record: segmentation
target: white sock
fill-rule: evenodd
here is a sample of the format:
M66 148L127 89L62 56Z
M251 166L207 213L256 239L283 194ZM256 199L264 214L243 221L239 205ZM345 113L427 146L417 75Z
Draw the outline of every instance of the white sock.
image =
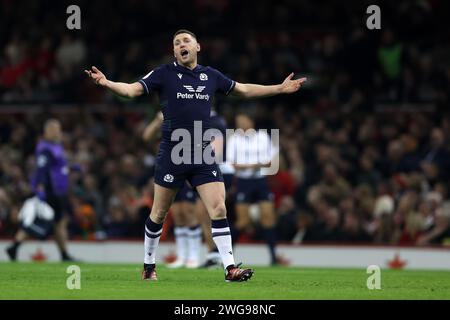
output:
M174 233L176 245L177 255L177 260L181 260L181 261L185 262L188 256L187 252L188 248L188 227L175 227L174 229Z
M160 237L162 232L162 224L157 224L150 220L148 217L145 224L145 236L144 247L145 249L144 264L155 264L156 258L156 250L158 246Z
M199 225L192 227L188 228L188 260L197 262L199 261L199 257L200 249L202 241L202 232L201 228Z
M219 220L212 220L212 237L215 243L220 255L224 268L225 268L231 265L235 265L232 247L231 233L228 225L227 218Z

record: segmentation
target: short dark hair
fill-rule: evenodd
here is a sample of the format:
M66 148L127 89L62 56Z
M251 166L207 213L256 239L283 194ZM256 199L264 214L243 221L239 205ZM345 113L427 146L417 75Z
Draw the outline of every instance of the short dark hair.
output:
M254 112L251 111L247 109L241 108L240 110L239 108L235 114L235 116L245 116L253 121L254 121L255 116Z
M44 130L50 126L54 124L62 125L61 124L61 122L56 118L50 118L46 120L43 125Z
M185 33L190 35L194 38L197 39L196 35L192 32L186 29L178 29L180 30L176 31L173 37L174 38L179 34Z

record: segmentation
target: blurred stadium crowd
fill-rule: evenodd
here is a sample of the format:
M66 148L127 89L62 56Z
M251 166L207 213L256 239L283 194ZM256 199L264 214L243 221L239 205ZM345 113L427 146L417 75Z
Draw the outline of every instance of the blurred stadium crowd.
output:
M186 27L197 33L202 49L200 64L213 66L240 82L271 84L281 81L292 71L309 78L308 84L298 95L245 102L232 98L216 97L216 109L227 119L230 129L234 124L234 116L240 108L254 114L258 128L280 128L281 166L279 173L270 179L278 217L278 235L281 240L295 243L316 242L415 244L443 244L450 236L450 112L450 49L447 24L448 3L439 0L382 2L382 31L368 31L365 26L365 8L372 3L288 1L250 3L231 0L195 0L190 7L177 1L154 2L150 1L78 1L82 11L82 30L69 32L65 27L65 3L0 0L0 117L0 236L12 236L21 202L30 194L28 179L34 163L34 148L41 132L43 121L52 115L61 119L65 133L64 145L72 162L82 165L83 173L71 173L71 199L75 214L69 227L71 236L84 238L141 237L143 224L152 202L152 174L157 144L147 146L141 139L142 130L158 109L157 98L142 97L134 101L122 100L92 85L83 74L84 68L95 64L111 79L129 82L137 80L158 64L171 61L171 35L177 28ZM40 105L44 111L37 114L26 111L23 105ZM134 105L147 104L149 112L133 111ZM233 219L233 198L231 193L228 211ZM108 106L107 111L96 109L97 105ZM22 107L21 112L13 112L14 106Z

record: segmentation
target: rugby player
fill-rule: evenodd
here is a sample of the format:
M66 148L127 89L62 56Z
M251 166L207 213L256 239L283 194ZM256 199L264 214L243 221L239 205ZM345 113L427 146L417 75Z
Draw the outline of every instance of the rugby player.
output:
M75 261L67 252L67 225L69 221L69 214L73 213L71 205L68 197L69 185L69 169L79 170L78 166L75 165L70 168L61 142L62 134L61 123L56 119L48 119L44 125L44 138L36 145L36 170L33 175L31 183L33 191L38 198L49 205L54 210L54 221L48 221L37 219L29 226L22 223L15 237L13 244L7 248L7 253L11 261L16 261L19 247L26 239L30 238L46 239L54 228L55 240L61 256L61 261Z
M171 63L162 65L151 71L137 82L127 83L110 81L96 66L84 72L97 84L108 89L122 97L133 98L154 92L158 93L164 116L162 129L163 137L160 147L155 168L155 182L154 201L150 215L146 221L144 246L145 248L142 280L157 280L155 257L164 220L179 188L183 186L186 180L196 189L211 218L212 236L220 254L225 271L225 282L245 281L250 279L254 271L248 268L243 269L236 265L232 248L231 234L226 215L225 198L225 190L222 175L216 163L209 164L203 160L201 164L189 163L175 164L172 155L172 149L179 144L172 134L182 129L194 134L196 121L201 122L203 131L209 129L209 120L213 97L218 91L226 95L231 94L245 98L256 98L293 93L299 90L307 78L293 79L293 72L279 85L262 85L236 82L212 67L199 65L197 60L201 47L194 32L182 29L174 33L173 40L173 53L176 60ZM191 159L202 150L209 147L206 143L194 143L191 150Z
M192 268L196 268L200 266L199 255L201 247L202 233L195 211L196 193L186 182L183 187L178 192L171 208L174 225L174 234L176 246L176 260L168 264L168 268L178 268L183 267ZM155 137L160 130L163 122L163 116L162 112L158 112L153 121L146 126L142 136L144 141L149 142Z

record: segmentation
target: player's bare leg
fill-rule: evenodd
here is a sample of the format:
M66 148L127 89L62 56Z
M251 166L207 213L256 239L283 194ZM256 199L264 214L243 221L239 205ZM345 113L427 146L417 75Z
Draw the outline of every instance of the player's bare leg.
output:
M59 250L61 254L61 259L64 261L73 261L73 258L70 257L67 252L67 248L66 246L68 237L67 232L68 218L67 216L63 216L59 222L55 225L55 231L54 233L55 241Z
M186 220L187 232L187 236L188 252L186 264L186 268L197 268L200 266L199 257L201 245L202 233L201 227L195 211L195 203L188 201L184 201L181 203Z
M28 237L27 233L24 230L20 229L16 233L13 244L6 249L6 252L8 256L11 261L16 261L17 257L17 251L19 247Z
M253 271L252 269L241 269L235 265L234 257L232 247L231 233L226 216L225 197L225 190L223 182L212 182L197 186L197 190L208 212L211 219L212 233L212 237L219 251L226 274L225 279L227 281L245 281L251 278Z
M237 204L236 205L236 222L235 224L236 228L239 232L239 233L243 232L248 233L252 231L252 222L250 216L249 208L249 204L245 203L239 203Z
M172 204L178 189L172 189L161 186L155 183L154 188L154 200L149 218L155 223L161 224L163 223Z
M197 268L199 265L199 253L201 245L201 231L195 211L195 207L193 203L189 201L174 202L171 208L174 220L175 227L174 231L177 250L177 259L168 265L169 268L179 268L185 266L189 268Z
M269 247L271 258L271 263L276 265L277 261L276 252L275 250L277 238L276 237L275 227L276 221L275 211L273 203L270 201L263 201L259 203L260 214L261 214L260 222L263 229L263 235L266 240Z
M184 214L183 215L182 203L173 203L171 207L171 211L173 215L173 219L175 227L176 226L185 226L186 224L186 220Z
M171 210L174 223L174 232L176 247L176 253L177 257L175 261L167 265L170 268L179 268L184 266L187 259L187 229L186 218L184 214L183 209L182 202L176 202L171 205Z
M163 187L159 185L155 184L154 199L151 212L145 223L145 240L144 245L145 249L144 264L144 269L142 273L142 280L157 280L156 274L155 263L156 250L158 246L160 237L161 236L163 223L172 204L178 190Z
M191 227L199 224L199 222L195 211L195 207L194 203L187 201L183 201L185 202L182 202L183 211L185 214L186 221L186 225L190 226Z
M20 229L16 234L15 239L15 241L20 242L22 242L26 240L27 238L28 240L28 236L27 234L24 230Z
M197 218L200 223L202 227L204 237L206 246L210 250L215 248L215 244L212 238L211 231L211 220L205 206L201 200L199 199L196 203L196 210Z

